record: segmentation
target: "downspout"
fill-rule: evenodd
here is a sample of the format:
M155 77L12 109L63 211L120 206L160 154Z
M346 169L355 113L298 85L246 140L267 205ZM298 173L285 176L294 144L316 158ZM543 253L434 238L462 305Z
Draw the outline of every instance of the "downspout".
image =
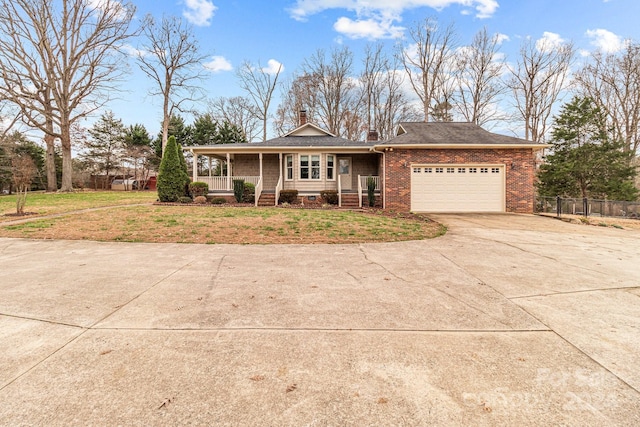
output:
M381 191L382 199L382 206L384 211L386 208L386 152L384 151L380 151L376 150L374 145L374 147L370 148L370 152L379 153L377 154L382 154L383 162L383 166L382 170L383 174L381 181L382 185Z

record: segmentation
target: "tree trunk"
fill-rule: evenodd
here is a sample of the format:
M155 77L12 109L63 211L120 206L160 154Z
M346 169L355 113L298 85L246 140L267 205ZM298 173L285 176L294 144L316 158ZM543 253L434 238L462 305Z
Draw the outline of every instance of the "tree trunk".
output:
M57 180L55 160L55 147L54 143L55 139L52 135L45 135L44 139L46 146L46 156L45 163L47 178L47 192L57 192Z
M70 125L67 123L63 123L61 127L62 162L62 182L60 190L62 192L73 192L72 173L72 159L71 142Z

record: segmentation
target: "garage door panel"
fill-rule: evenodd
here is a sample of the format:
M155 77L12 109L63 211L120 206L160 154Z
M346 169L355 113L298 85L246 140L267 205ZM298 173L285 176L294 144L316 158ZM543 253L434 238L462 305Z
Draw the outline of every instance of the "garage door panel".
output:
M412 166L411 191L411 201L412 211L421 212L504 212L504 166L472 165L426 165L426 166Z

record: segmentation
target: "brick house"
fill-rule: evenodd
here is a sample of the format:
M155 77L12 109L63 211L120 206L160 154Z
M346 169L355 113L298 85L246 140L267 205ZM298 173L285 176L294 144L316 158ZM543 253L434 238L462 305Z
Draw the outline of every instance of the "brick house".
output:
M488 132L471 123L443 123L406 122L399 125L396 137L386 141L377 141L377 132L370 132L367 141L351 141L336 136L304 120L302 115L301 125L286 135L258 143L213 145L186 148L193 154L194 171L192 180L207 182L211 193L228 198L232 197L232 180L239 178L256 184L256 206L276 205L281 190L296 189L300 198L309 202L317 200L324 189L338 191L341 207L356 207L366 203L366 183L368 177L374 177L379 203L385 209L420 212L507 212L532 213L534 208L534 182L537 156L546 145ZM226 165L226 176L197 175L197 163L200 156L218 160Z

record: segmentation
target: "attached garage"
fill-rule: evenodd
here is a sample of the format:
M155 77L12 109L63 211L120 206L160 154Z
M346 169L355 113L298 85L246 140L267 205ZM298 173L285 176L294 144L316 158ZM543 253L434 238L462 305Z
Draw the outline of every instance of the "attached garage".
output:
M470 164L425 164L425 165L411 165L411 211L416 212L505 212L505 172L504 165Z
M386 209L420 212L505 212L532 213L534 209L535 193L535 175L541 152L547 145L489 132L472 123L438 122L404 122L399 125L395 138L375 145L375 151L383 153L384 195L383 203Z

